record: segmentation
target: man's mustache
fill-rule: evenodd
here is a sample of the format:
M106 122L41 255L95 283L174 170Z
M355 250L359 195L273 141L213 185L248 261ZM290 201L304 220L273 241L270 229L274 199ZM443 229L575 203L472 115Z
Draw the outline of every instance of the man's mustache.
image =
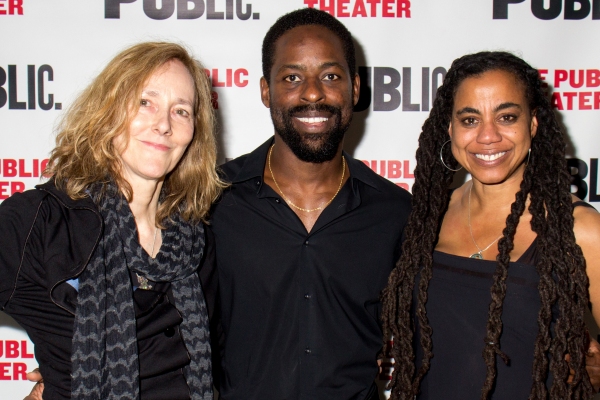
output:
M324 104L307 104L293 107L287 110L287 115L292 116L297 113L314 112L327 112L336 115L341 114L341 108L330 105Z

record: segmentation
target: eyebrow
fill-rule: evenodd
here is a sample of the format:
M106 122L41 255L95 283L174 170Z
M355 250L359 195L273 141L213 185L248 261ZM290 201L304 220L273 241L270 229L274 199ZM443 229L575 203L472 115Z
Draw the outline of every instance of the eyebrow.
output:
M496 112L515 107L519 109L520 110L522 110L522 108L519 104L510 102L506 102L497 106L493 111ZM457 111L457 115L461 115L467 113L469 113L481 115L481 113L478 109L470 107L465 107Z
M141 93L152 97L156 97L160 94L156 91L152 90L145 90Z
M279 68L279 72L280 71L287 69L306 71L307 69L308 68L304 65L300 64L284 64ZM326 62L319 65L319 69L324 69L332 67L337 67L344 70L344 66L338 62Z
M146 95L152 97L157 97L159 96L159 92L154 90L144 90L141 94ZM193 108L193 102L190 102L190 101L183 98L177 98L176 100L177 104L183 104L188 105Z
M187 105L191 107L193 107L193 103L188 100L182 98L178 98L176 99L178 104L182 104Z

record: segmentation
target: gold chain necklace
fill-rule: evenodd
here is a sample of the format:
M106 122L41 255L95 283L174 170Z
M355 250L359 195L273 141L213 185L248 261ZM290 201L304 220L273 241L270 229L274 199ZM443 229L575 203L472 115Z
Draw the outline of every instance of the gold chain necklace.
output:
M470 255L470 258L483 260L482 253L488 249L501 238L504 236L501 235L486 247L482 249L478 246L475 240L472 232L471 221L471 196L472 188L473 184L472 183L469 190L468 203L468 224L471 237L474 244L479 251Z
M268 167L272 178L278 190L282 196L285 201L291 206L301 211L306 212L312 212L322 210L332 202L339 192L342 186L344 180L345 172L346 165L344 156L342 154L342 173L341 180L336 192L331 199L322 205L316 208L312 209L305 209L300 207L296 205L283 193L276 180L273 173L271 166L271 155L275 144L273 144L270 149L268 155Z

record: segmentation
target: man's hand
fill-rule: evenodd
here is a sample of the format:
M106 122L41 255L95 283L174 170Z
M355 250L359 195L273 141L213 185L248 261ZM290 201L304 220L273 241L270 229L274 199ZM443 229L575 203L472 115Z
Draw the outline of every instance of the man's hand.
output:
M42 396L44 388L43 380L38 368L37 368L27 374L27 379L32 382L36 383L33 388L30 394L23 399L26 400L42 400Z
M590 381L596 393L600 390L600 344L594 339L590 337L590 344L588 350L586 354L586 370L590 379ZM569 384L573 380L575 372L572 368L570 372L568 380ZM565 359L569 362L570 360L570 356L566 355Z

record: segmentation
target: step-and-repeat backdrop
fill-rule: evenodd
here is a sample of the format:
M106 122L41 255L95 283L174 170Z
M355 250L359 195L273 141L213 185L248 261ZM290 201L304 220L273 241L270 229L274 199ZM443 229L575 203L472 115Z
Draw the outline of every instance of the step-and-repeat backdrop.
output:
M185 44L204 64L212 80L214 105L219 115L220 162L249 152L273 134L269 113L260 101L259 82L261 75L260 49L264 34L280 15L299 8L314 7L326 11L340 19L355 36L361 85L361 96L351 129L345 140L345 149L381 175L410 190L413 182L414 156L421 125L427 116L437 89L452 61L463 54L485 50L508 50L522 57L539 70L551 93L552 102L569 137L569 163L573 179L572 192L598 206L600 199L598 180L600 149L600 0L197 0L0 0L0 201L15 193L31 188L43 179L41 175L54 142L54 126L78 94L118 51L139 41L168 40ZM0 312L0 390L2 398L21 398L31 386L25 379L25 371L36 366L32 343L13 321Z

